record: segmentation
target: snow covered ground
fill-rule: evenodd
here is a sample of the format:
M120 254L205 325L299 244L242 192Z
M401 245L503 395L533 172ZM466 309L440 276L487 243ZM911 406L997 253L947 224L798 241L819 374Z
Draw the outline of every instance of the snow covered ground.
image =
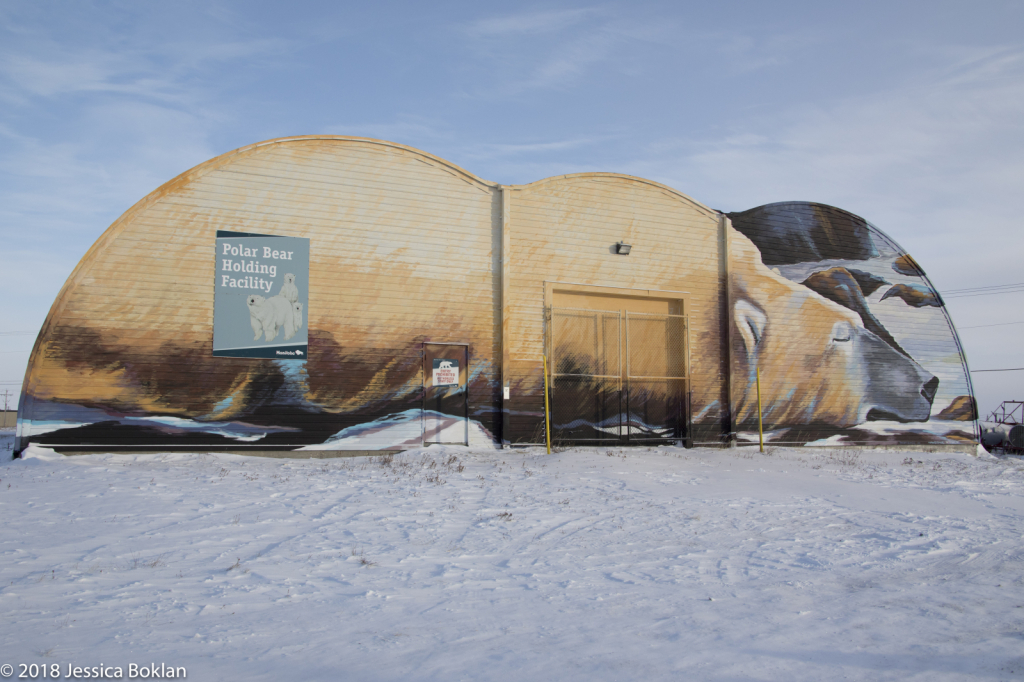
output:
M32 664L123 667L130 663L184 666L191 680L933 680L1024 678L1024 462L983 456L806 449L685 450L673 448L500 451L436 446L387 458L299 460L187 454L61 456L32 447L26 459L0 464L0 664Z

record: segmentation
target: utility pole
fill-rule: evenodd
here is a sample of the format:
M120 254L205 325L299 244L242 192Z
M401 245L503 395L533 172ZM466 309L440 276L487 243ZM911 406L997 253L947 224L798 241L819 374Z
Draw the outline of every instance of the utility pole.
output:
M3 391L3 396L4 410L3 414L2 423L3 427L8 427L9 401L11 396L11 392L8 388Z

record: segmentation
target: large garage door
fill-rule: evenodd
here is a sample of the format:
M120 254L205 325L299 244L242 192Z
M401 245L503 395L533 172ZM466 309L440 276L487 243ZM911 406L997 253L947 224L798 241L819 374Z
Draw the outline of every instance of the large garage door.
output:
M687 319L684 315L553 307L548 321L550 362L552 437L559 442L635 443L686 440L688 435Z

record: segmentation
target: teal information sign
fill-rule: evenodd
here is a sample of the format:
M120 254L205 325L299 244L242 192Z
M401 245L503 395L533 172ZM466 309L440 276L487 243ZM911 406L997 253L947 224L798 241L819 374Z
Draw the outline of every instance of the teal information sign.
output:
M308 348L307 310L309 269L309 239L224 231L217 231L216 247L213 348L213 356L305 360Z

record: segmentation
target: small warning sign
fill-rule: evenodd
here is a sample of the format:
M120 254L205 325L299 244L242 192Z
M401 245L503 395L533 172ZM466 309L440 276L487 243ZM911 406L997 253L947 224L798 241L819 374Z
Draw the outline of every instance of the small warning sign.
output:
M433 383L434 387L443 386L459 385L459 360L434 358L433 361Z

